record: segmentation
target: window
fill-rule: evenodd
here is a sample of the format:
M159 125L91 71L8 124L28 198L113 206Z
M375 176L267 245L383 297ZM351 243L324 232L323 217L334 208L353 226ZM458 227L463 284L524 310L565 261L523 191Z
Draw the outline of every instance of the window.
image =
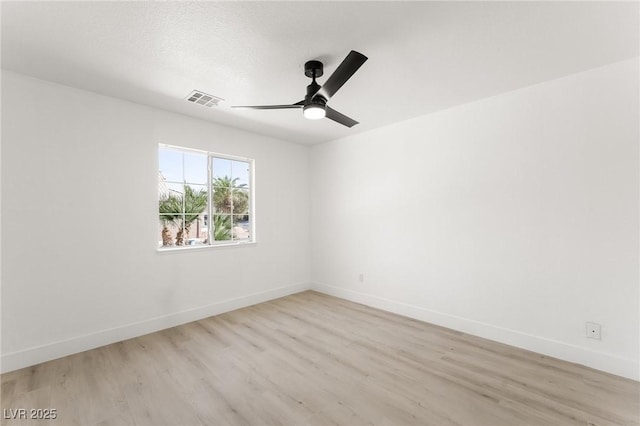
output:
M237 244L253 242L253 160L164 145L159 146L159 178L158 187L159 209L159 238L158 245L160 249L209 245Z

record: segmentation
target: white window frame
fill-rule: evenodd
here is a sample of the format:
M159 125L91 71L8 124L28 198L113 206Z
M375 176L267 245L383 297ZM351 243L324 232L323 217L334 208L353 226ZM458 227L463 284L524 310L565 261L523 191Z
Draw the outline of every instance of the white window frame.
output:
M208 243L199 245L191 245L164 247L157 247L157 252L160 253L191 250L197 250L218 247L236 247L256 244L255 207L255 160L251 158L231 155L168 144L158 144L158 154L161 148L172 149L178 151L195 153L207 156L207 177L208 205L207 215L208 217ZM250 240L224 240L218 241L214 240L214 209L212 196L213 186L213 158L235 161L241 161L249 164L248 178L249 186L249 196ZM156 204L156 216L158 216L157 209L159 197Z

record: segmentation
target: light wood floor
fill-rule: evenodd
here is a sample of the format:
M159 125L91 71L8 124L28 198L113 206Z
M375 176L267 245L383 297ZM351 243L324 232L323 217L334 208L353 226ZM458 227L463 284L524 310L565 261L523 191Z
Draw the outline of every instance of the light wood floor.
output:
M309 291L60 359L2 375L2 408L55 408L59 417L54 421L16 421L3 419L2 424L93 425L366 425L488 425L639 425L640 383L626 379Z

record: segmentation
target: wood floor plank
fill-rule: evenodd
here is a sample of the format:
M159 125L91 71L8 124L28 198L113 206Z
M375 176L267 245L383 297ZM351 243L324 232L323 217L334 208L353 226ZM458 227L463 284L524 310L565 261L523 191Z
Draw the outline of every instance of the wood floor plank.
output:
M1 425L118 425L337 425L534 426L539 425L640 426L640 383L595 370L314 292L308 291L4 374L1 378L1 408L5 410L21 408L56 408L56 420L2 419Z

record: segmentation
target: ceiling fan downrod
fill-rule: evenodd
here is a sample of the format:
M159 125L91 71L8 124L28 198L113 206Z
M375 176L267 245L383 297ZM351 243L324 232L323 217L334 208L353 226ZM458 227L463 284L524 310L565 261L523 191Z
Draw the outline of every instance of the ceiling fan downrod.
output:
M326 99L321 96L314 97L320 89L322 87L316 82L316 78L323 76L323 65L321 61L312 60L305 63L305 75L313 80L308 86L307 86L303 109L303 114L306 119L323 119L326 115Z

